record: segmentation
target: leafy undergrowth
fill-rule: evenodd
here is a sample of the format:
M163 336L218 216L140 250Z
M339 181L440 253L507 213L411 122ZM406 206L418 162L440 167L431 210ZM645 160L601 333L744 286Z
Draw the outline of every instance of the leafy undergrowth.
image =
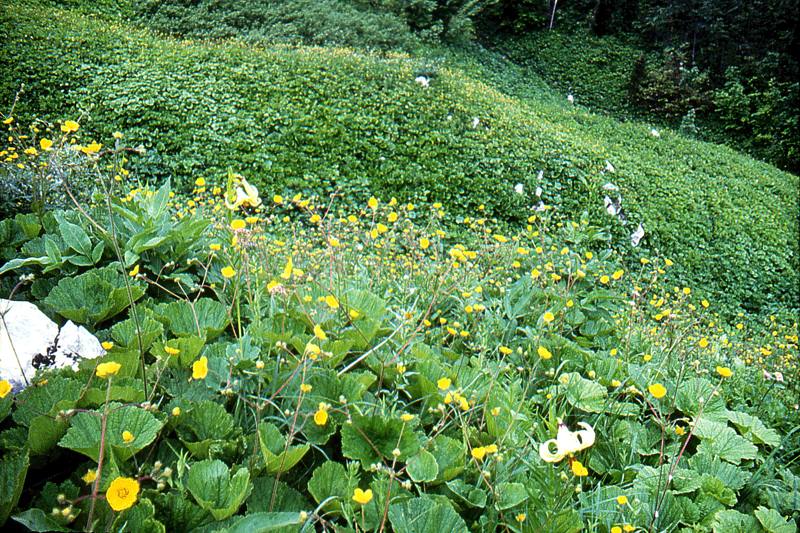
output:
M671 258L642 256L635 269L624 268L606 230L581 217L570 221L557 206L524 209L527 225L513 234L502 234L482 210L454 216L448 204L414 204L387 198L323 198L261 187L261 194L236 173L223 182L198 178L190 195L174 194L168 182L156 188L141 185L127 170L123 136L106 146L70 143L79 125L64 122L65 136L33 146L43 180L62 163L96 179L97 193L78 209L22 215L2 222L3 278L23 274L17 291L61 320L69 318L89 327L103 342L108 354L72 369L39 373L28 388L0 383L0 523L10 518L36 531L110 530L149 531L503 531L558 532L597 531L792 532L800 513L797 323L777 315L762 323L746 317L728 327L716 314L717 303L689 287L673 287Z
M541 186L544 200L576 219L586 212L592 224L605 224L602 187L607 181L619 186L630 225L613 227L616 240L625 240L640 221L647 232L642 244L648 253L672 256L685 283L704 288L722 305L763 311L771 306L796 306L800 252L796 234L798 205L796 177L721 147L693 141L665 130L652 135L649 126L592 115L552 93L497 58L487 65L476 65L469 53L413 56L389 53L376 55L345 49L270 46L231 41L174 40L132 26L126 19L65 9L49 1L26 5L18 1L0 13L0 62L7 66L0 74L0 98L10 103L22 84L26 87L14 111L18 116L65 120L64 109L83 109L82 128L99 139L123 130L131 146L143 145L148 154L138 159L137 169L154 180L172 176L177 188L186 192L197 177L211 179L235 167L257 186L322 194L340 192L345 202L375 194L418 202L442 202L463 217L483 205L487 216L512 224L524 223L526 205L536 200L535 191ZM428 88L414 81L421 73L429 77ZM635 265L639 257L629 253L625 265ZM513 192L516 183L523 184L523 195Z

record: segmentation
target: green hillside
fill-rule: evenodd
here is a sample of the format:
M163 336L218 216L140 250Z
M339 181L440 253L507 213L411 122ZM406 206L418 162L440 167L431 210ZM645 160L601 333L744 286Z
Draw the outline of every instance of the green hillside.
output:
M679 264L687 283L705 287L713 297L755 310L774 302L797 306L798 269L798 178L723 147L697 142L664 130L652 136L650 125L618 122L586 112L544 89L543 83L502 63L480 65L483 56L432 51L428 55L368 54L347 49L271 46L228 41L177 40L134 27L127 19L83 13L54 6L16 3L3 8L0 30L1 50L0 99L10 103L21 86L25 86L15 112L24 116L44 116L52 120L74 119L82 111L81 127L103 139L120 130L131 145L142 144L148 151L135 168L147 177L173 177L185 186L198 177L218 179L232 169L262 187L264 196L287 191L343 192L349 198L375 193L415 201L438 201L465 214L484 204L486 214L514 224L527 218L537 185L542 187L544 201L575 217L585 211L594 221L612 221L603 211L603 184L610 181L620 186L629 225L609 224L621 242L642 221L647 233L640 250L665 254ZM414 81L421 72L432 78L427 89ZM525 186L522 197L513 191L518 182ZM613 174L604 171L607 160L617 169Z

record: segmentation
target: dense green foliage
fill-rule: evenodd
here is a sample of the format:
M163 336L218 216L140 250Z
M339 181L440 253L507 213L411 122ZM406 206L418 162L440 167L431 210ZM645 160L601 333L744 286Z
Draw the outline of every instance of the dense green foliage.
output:
M500 2L481 15L485 37L517 61L530 66L558 89L575 91L578 100L596 110L609 111L622 118L633 112L672 125L706 140L728 144L795 172L800 170L800 88L797 81L800 70L797 60L796 2L740 2L736 0L675 0L668 2L645 0L583 0L562 4L553 12L553 3L533 1Z
M4 13L2 62L9 65L0 76L0 92L8 102L22 83L27 89L16 110L22 113L41 113L50 119L65 119L63 109L85 109L87 130L108 138L113 131L123 131L132 145L142 144L148 153L137 168L154 177L174 176L185 185L198 176L213 177L234 169L269 191L286 187L362 198L368 190L413 201L443 201L465 212L484 204L487 214L512 222L525 219L524 203L541 184L545 200L557 203L567 213L578 214L587 209L594 221L606 216L602 210L603 184L610 179L621 187L628 216L634 225L642 220L647 232L646 246L675 258L682 266L686 279L707 287L715 296L756 310L774 301L795 305L798 279L797 178L718 147L699 144L668 132L655 139L646 127L593 116L568 106L554 105L551 98L511 98L442 62L430 73L429 62L402 56L382 58L335 49L254 48L237 43L210 44L175 41L66 10L13 7ZM423 88L413 80L422 70L432 76L431 87ZM603 175L607 160L616 167L617 173ZM625 241L632 228L619 227L618 236ZM514 194L515 183L523 183L526 195Z

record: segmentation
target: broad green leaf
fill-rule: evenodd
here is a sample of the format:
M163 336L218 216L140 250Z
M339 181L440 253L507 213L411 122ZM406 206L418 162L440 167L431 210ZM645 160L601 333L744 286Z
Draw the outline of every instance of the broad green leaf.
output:
M464 521L446 500L435 500L428 496L424 496L389 505L389 520L395 533L439 533L443 532L454 533L466 533L468 530Z
M758 531L759 526L758 521L753 517L731 509L718 511L714 516L711 525L713 533L753 533Z
M128 531L140 533L165 533L166 529L164 525L155 518L155 509L153 504L148 498L140 498L134 506L118 515L112 527L113 531Z
M447 488L457 497L456 501L463 505L465 504L471 507L484 508L488 498L485 490L466 484L460 477L446 483Z
M567 401L575 408L588 412L599 413L603 412L606 406L607 391L605 387L596 382L582 378L579 373L568 373L560 376L560 383L558 387L566 396Z
M444 435L438 435L433 440L433 444L432 454L436 460L438 467L437 481L449 481L453 479L463 471L465 466L466 448L463 442Z
M33 532L40 532L44 533L51 532L66 532L73 531L62 526L43 511L37 508L32 508L11 517L11 518L24 526L29 530Z
M66 419L43 415L36 417L32 420L28 429L28 444L32 455L41 455L46 453L56 446L67 430L68 425Z
M257 435L262 456L265 462L265 469L268 474L272 475L286 472L296 465L300 461L310 448L308 444L290 446L286 447L286 440L276 427L270 423L260 423L258 430Z
M235 514L250 493L251 488L249 472L245 467L239 467L232 476L228 466L220 460L202 460L191 465L187 480L186 487L200 506L210 512L216 520L222 520Z
M30 462L27 450L23 449L22 450L4 451L0 463L0 525L2 525L7 519L19 500L24 484Z
M732 428L724 427L720 432L703 438L697 449L697 453L706 453L713 456L717 456L726 461L738 465L743 460L755 459L757 455L758 451L757 447L744 438L738 435Z
M797 528L796 524L782 517L780 513L773 509L769 509L760 505L754 512L756 518L764 529L766 533L797 533Z
M59 222L59 230L63 239L65 244L77 252L84 256L90 257L92 253L92 246L90 238L84 229L78 225L72 223L57 215Z
M259 477L253 480L253 490L246 503L248 512L253 513L257 512L290 511L298 512L312 508L307 499L299 492L282 481L277 481L271 477Z
M203 337L210 341L219 336L228 324L228 317L226 308L218 301L207 298L201 298L193 303L182 300L159 306L157 310L158 319L164 321L173 335L178 336L196 336Z
M393 457L392 452L396 447L401 451L396 460L403 461L417 452L419 448L419 438L415 432L404 426L399 417L386 417L378 415L368 416L352 415L352 423L344 425L341 430L342 452L345 457L360 460L365 468L374 463Z
M738 429L741 434L755 444L764 444L773 447L780 445L781 440L779 435L776 431L766 427L759 418L742 412L729 412L728 417L731 423Z
M698 453L689 458L689 464L693 470L701 474L707 474L715 477L724 483L726 487L736 491L740 490L746 484L750 477L749 473L736 466L721 460L717 457L702 453Z
M702 378L694 378L685 380L679 384L676 400L676 406L686 414L695 417L699 414L705 419L720 422L727 422L727 412L724 401L721 396L717 394L713 394L715 387L711 382Z
M528 495L524 485L522 483L504 482L496 485L496 500L495 507L501 511L506 510L521 504L528 499Z
M201 508L183 495L173 492L152 495L151 497L157 509L157 515L159 519L165 526L168 531L190 531L214 520L209 512Z
M355 488L358 484L358 479L352 472L348 472L342 464L332 461L327 461L315 469L311 478L308 483L308 490L318 504L319 504L331 498L336 502L325 506L328 510L340 508L343 501L348 501L352 495Z
M439 472L439 468L435 457L429 452L424 449L420 449L418 453L407 460L407 471L412 480L416 482L429 482L436 479Z
M297 531L302 523L300 520L300 513L296 512L262 512L250 514L236 521L231 527L227 529L228 533L267 533Z
M163 424L149 412L141 408L133 406L125 406L112 402L109 406L109 412L106 430L106 450L111 449L120 461L125 461L154 441ZM99 459L102 423L102 411L81 412L72 417L69 430L59 443L61 447L68 448L83 454L95 461ZM123 438L123 434L126 430L134 436L133 441L126 443Z
M140 313L138 328L136 322L132 317L114 324L111 329L111 334L114 341L118 346L139 349L139 335L141 335L142 349L148 350L154 341L162 336L164 329L162 324L154 319L149 315L142 316Z

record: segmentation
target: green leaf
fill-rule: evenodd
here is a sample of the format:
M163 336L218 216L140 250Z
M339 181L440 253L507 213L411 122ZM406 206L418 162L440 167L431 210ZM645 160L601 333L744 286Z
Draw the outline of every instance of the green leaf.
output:
M163 424L148 411L134 406L124 406L118 403L112 402L109 406L109 412L106 430L106 450L112 449L119 461L125 461L154 441ZM68 448L83 454L95 461L99 458L101 435L102 411L80 412L71 418L69 430L59 443L61 447ZM128 431L135 437L130 443L124 443L123 436L124 431Z
M506 482L497 484L496 489L496 496L497 500L495 506L498 510L502 511L519 505L528 499L528 495L525 486L521 483Z
M126 347L139 349L138 336L141 332L142 347L146 352L154 341L163 335L164 328L162 324L148 315L143 316L139 315L139 328L132 317L114 324L111 329L111 335L115 343L121 347Z
M432 454L436 460L438 467L438 472L437 481L448 481L453 479L463 471L465 466L466 448L463 442L440 434L433 439L433 445Z
M743 460L750 460L756 458L758 451L757 447L736 433L733 429L726 426L722 428L719 432L706 434L701 443L697 449L697 454L704 453L714 456L717 456L726 461L738 465Z
M328 510L340 508L343 501L348 501L358 483L358 478L354 476L352 472L348 473L342 464L332 461L327 461L315 469L311 478L308 483L308 491L314 497L315 501L319 504L331 498L338 501L329 504L325 506Z
M27 449L22 450L4 451L0 463L0 525L4 524L19 500L24 484L30 462Z
M113 531L128 531L140 533L165 533L166 529L164 525L155 518L155 509L153 504L148 498L141 498L133 507L121 513L116 519L112 527Z
M253 480L253 490L246 503L248 512L252 513L259 512L271 512L275 510L290 511L299 512L311 508L310 504L302 494L282 481L276 481L276 479L271 477L259 477Z
M429 482L436 479L439 472L439 468L435 457L429 452L421 448L418 453L410 458L407 463L407 471L412 480L416 482Z
M758 531L759 526L757 520L753 517L731 509L718 511L715 515L711 523L713 533L753 533Z
M36 417L32 420L28 430L28 443L30 450L33 455L42 455L46 453L56 446L67 430L68 425L65 419L42 415Z
M742 412L728 412L729 421L738 429L741 434L755 444L764 444L773 447L779 446L781 441L779 434L774 430L767 428L759 418Z
M90 238L83 228L75 224L69 222L65 219L57 215L59 222L59 230L63 239L65 244L77 252L84 256L91 257L92 251L92 246Z
M776 510L767 508L760 505L754 512L756 518L767 533L797 533L797 527L795 523L791 522L783 517Z
M466 533L468 530L464 521L446 500L435 500L428 496L424 496L389 505L389 520L396 533L439 533L445 531L449 533Z
M157 307L159 319L166 323L171 333L176 336L196 336L203 337L210 341L219 336L228 324L228 317L226 308L218 301L207 298L201 298L193 303L182 300Z
M67 277L61 279L44 300L46 304L58 314L77 323L93 326L116 315L128 307L131 303L126 285L126 279L113 265L102 269L93 270L72 278ZM145 291L144 285L131 279L127 281L130 286L132 301L136 301L144 295Z
M63 527L40 509L36 508L32 508L13 516L12 519L26 527L29 530L35 532L68 532L73 530Z
M484 508L486 504L488 497L485 491L479 488L466 484L462 479L458 478L446 483L447 488L459 499L462 503L474 508Z
M714 394L715 386L707 380L700 378L692 378L681 382L678 388L676 400L676 406L686 414L695 417L702 412L702 418L719 422L727 422L727 412L724 401L720 395Z
M392 452L395 448L399 448L401 454L396 458L402 462L419 450L419 440L417 434L404 426L398 417L386 417L378 415L370 416L353 415L351 424L344 425L341 430L342 452L345 457L360 460L365 468L374 463L393 457Z
M234 523L231 527L227 529L228 533L261 533L280 532L297 531L302 522L300 520L300 514L296 512L262 512L247 515Z
M220 460L204 460L193 464L189 471L186 487L200 506L210 512L216 520L222 520L234 515L250 493L251 488L249 472L246 468L241 467L231 476L228 466Z
M82 384L77 381L57 376L48 379L47 384L42 386L31 386L26 388L16 396L17 407L12 415L13 420L20 425L29 426L35 417L43 415L55 416L60 408L68 409L74 407L81 393Z
M606 405L607 392L606 388L596 382L582 378L579 373L568 373L561 376L558 387L566 396L567 401L574 407L587 412L598 413L604 412Z
M286 441L283 436L273 424L269 423L260 423L257 435L262 455L266 465L265 469L268 474L272 475L286 472L296 465L310 449L309 444L289 446L286 446Z

